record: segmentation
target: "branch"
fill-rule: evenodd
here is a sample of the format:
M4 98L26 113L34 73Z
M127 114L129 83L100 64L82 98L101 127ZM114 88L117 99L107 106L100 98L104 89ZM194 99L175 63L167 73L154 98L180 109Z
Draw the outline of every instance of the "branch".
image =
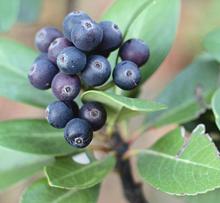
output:
M115 149L117 156L117 163L116 168L119 174L119 175L123 189L124 196L125 196L128 201L128 202L133 203L148 203L148 202L145 198L144 194L142 190L142 185L139 183L135 182L134 178L133 178L131 166L130 161L127 159L123 159L123 155L126 153L129 148L129 144L127 143L123 140L118 132L115 132L112 138L112 144L114 149Z

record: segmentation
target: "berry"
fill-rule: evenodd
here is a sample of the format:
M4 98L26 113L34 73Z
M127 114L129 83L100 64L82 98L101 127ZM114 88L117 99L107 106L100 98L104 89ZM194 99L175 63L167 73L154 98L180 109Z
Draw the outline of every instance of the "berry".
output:
M81 20L91 20L89 16L85 13L81 11L74 11L70 13L64 18L63 25L63 29L64 35L67 39L71 41L71 32L74 25L81 22Z
M46 53L40 53L36 58L34 61L35 62L38 60L44 59L49 60L48 58L48 54Z
M80 91L80 80L78 76L77 75L69 76L71 75L66 75L62 73L58 73L54 78L51 85L53 94L60 100L63 101L70 101L77 97Z
M45 27L43 28L36 33L35 40L35 44L38 49L42 52L47 52L49 47L53 40L54 41L56 38L64 36L63 35L58 29L51 27Z
M94 131L101 129L104 125L105 123L107 118L107 114L104 108L101 103L95 102L89 102L85 104L84 104L80 110L80 118L87 120L91 125Z
M148 47L142 40L136 39L131 39L127 41L126 41L122 46L119 51L119 54L123 61L124 60L128 60L133 62L139 66L139 67L146 63L148 60L150 56L150 51Z
M65 73L68 74L74 74L79 73L85 68L87 59L85 54L76 48L74 47L67 47L69 48L65 48L58 56L57 60L57 64L60 70Z
M134 88L140 83L141 79L141 75L140 70L135 63L128 61L122 61L122 62L118 64L115 68L113 72L113 79L116 85L122 89L126 90L130 90Z
M85 69L82 74L82 79L86 85L91 86L99 86L103 84L107 81L111 74L111 66L107 59L105 57L97 55L94 55L89 58L87 65Z
M68 122L65 128L64 133L64 137L69 144L75 147L79 148L83 148L89 145L92 140L93 136L93 132L91 127L89 123L85 120L77 118L75 118Z
M48 58L54 63L56 63L57 59L57 57L62 50L67 47L72 46L72 43L65 38L61 37L62 38L58 38L53 41L50 45L48 49Z
M98 48L101 51L113 51L120 47L121 44L123 39L122 38L122 34L118 26L117 25L110 21L104 21L99 24L103 30L103 39L101 43Z
M103 31L101 27L98 24L91 20L83 20L79 23L74 25L71 34L71 39L74 45L79 49L86 52L89 52L93 50L101 43L103 36Z
M38 59L34 61L33 65L32 65L28 75L29 80L31 84L35 87L39 89L45 90L50 88L51 84L52 81L54 77L58 72L59 71L57 67L52 63L48 60L43 58L42 59Z
M56 101L48 105L48 106L46 110L46 118L49 124L56 128L64 128L68 122L77 116L78 116L78 105L74 102L73 101L66 103L60 101Z

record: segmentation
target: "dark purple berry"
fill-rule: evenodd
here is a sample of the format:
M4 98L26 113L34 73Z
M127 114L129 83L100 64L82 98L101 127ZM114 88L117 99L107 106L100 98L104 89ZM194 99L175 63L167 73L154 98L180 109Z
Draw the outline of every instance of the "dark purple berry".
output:
M52 42L53 41L57 38L60 37L64 36L63 35L59 30L53 27L45 27L43 28L36 33L35 40L35 44L38 49L42 52L47 52L49 47Z
M59 70L56 65L55 65L51 62L49 60L42 58L44 59L40 59L36 60L35 61L32 65L30 70L28 74L28 77L31 84L35 87L39 89L45 90L50 88L51 87L51 83L54 77L59 71Z
M71 40L76 47L81 50L87 52L93 51L101 42L103 37L103 32L102 28L98 24L91 20L83 20L79 23L74 25L72 31L71 36Z
M103 30L103 38L101 43L98 48L101 51L113 51L120 47L121 44L123 39L122 38L122 34L118 26L112 22L110 21L104 21L99 24Z
M76 103L74 101L68 102L68 104L65 103L60 101L56 101L48 105L48 106L45 113L46 114L46 118L49 124L56 128L64 128L69 121L78 116L78 107Z
M53 94L60 100L63 101L70 101L77 97L80 91L80 80L78 76L76 75L71 76L62 73L58 73L54 78L51 85Z
M93 132L90 124L85 120L77 118L75 118L67 123L67 124L64 131L64 137L69 144L75 147L80 148L84 148L90 144L93 138Z
M57 61L57 57L59 54L64 48L72 46L73 44L65 38L61 37L62 38L58 38L53 41L50 45L48 49L48 58L54 63L58 62Z
M134 63L130 61L122 61L122 62L118 64L115 68L113 72L113 79L116 85L122 89L125 90L130 90L136 87L140 83L141 79L141 74L140 70L135 63Z
M96 55L89 57L87 65L81 76L82 76L82 79L87 86L93 86L91 87L98 86L99 86L105 83L109 78L111 74L111 66L107 59L105 57L97 55Z
M76 48L74 47L67 47L69 48L65 48L58 56L57 60L57 64L60 70L65 73L68 74L75 74L79 73L84 70L84 69L86 65L87 59L85 54Z
M127 41L122 45L122 46L119 51L119 54L123 61L124 60L128 60L133 62L139 66L139 67L146 63L148 60L150 56L150 52L149 48L144 42L144 41L137 39L131 39Z
M49 60L48 58L48 54L46 53L40 53L36 58L34 61L34 62L38 60L44 59Z
M80 110L80 118L87 120L91 125L94 131L101 129L104 125L106 121L107 117L107 114L102 104L97 102L87 102L89 103L85 103Z
M85 13L81 11L74 11L70 13L64 18L63 25L63 29L64 35L67 39L71 41L71 33L74 25L81 22L81 20L91 20L91 18Z

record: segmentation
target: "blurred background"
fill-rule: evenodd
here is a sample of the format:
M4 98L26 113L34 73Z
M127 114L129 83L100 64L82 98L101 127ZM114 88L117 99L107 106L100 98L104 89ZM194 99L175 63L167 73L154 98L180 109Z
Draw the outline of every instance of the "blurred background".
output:
M170 53L159 69L145 84L143 90L142 97L153 99L176 74L188 64L189 64L196 55L202 51L202 47L201 42L203 37L214 28L220 25L219 15L220 5L220 0L182 0L182 9L181 18L176 40ZM6 31L0 33L0 37L5 37L13 39L30 47L34 48L34 37L37 30L44 26L52 25L61 29L62 21L65 15L72 10L83 10L88 13L92 17L98 21L103 13L115 0L28 0L21 0L21 3L17 9L17 13L9 29L3 26L6 15L0 13L0 29ZM19 104L8 100L4 98L0 98L0 119L5 120L19 118L34 118L43 116L43 110L34 108L27 105ZM114 202L121 203L126 203L123 197L119 181L116 175L111 174L103 184L99 203L110 203ZM28 182L23 182L6 191L0 192L0 203L15 203L19 202L19 196ZM146 186L146 195L151 203L165 202L174 203L184 202L183 200L168 196L155 191L151 188ZM147 146L151 145L167 129L160 129L160 130L147 133L136 145ZM0 0L0 6L4 4L5 0ZM17 4L17 0L10 0L13 4Z

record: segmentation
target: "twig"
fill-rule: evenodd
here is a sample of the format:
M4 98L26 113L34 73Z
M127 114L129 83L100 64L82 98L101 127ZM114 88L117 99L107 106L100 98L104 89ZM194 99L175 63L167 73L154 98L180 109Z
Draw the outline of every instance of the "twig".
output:
M117 160L116 170L118 171L121 182L123 189L124 196L125 196L129 203L148 203L148 202L145 198L144 194L142 190L142 185L134 180L131 167L130 160L128 159L125 160L123 157L126 152L127 152L129 148L129 144L127 143L123 140L118 132L115 132L112 137L112 143L113 147L116 152Z

